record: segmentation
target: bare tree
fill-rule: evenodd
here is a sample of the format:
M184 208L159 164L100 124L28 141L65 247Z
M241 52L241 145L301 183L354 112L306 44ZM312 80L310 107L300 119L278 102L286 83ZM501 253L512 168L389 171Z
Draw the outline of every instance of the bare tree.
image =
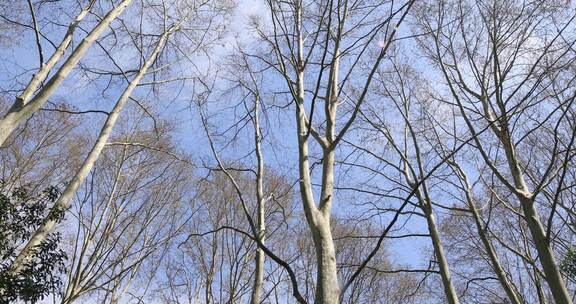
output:
M0 121L0 145L2 145L6 140L19 125L42 107L50 97L81 59L97 38L106 30L113 20L119 16L126 8L130 4L131 0L124 0L110 10L98 23L92 30L73 51L66 60L46 83L45 85L41 86L52 70L61 59L65 51L71 43L75 31L79 24L86 16L95 1L91 1L88 6L81 11L74 20L70 23L69 28L56 50L46 63L41 62L41 66L37 73L32 78L20 96L17 97L14 103ZM42 52L39 48L40 55L42 59Z
M158 140L152 132L145 134L138 127L136 134L126 134L118 137L99 159L94 170L85 186L79 190L72 212L75 224L70 269L62 303L70 303L82 298L98 298L117 304L141 275L144 262L153 260L157 263L160 258L183 230L188 216L179 211L184 205L190 192L186 190L192 184L190 176L191 169L188 164L163 150L169 151L171 146L165 139ZM140 143L135 145L129 143Z
M338 281L336 256L330 224L334 192L334 163L337 146L353 124L371 83L374 72L386 54L398 27L402 23L413 2L408 2L398 7L379 2L366 5L344 1L294 1L290 2L268 1L269 21L266 25L272 30L257 27L259 35L274 57L261 57L262 61L269 64L280 76L285 83L285 89L296 110L296 130L298 141L298 157L299 185L303 207L314 243L317 261L316 269L317 273L315 297L315 303L338 303L340 296L340 287ZM322 171L319 197L315 199L311 169L310 134L321 151ZM342 102L343 96L353 99L351 113L342 123L340 130L336 129L338 105ZM357 63L366 61L372 67L362 82L356 83L348 77L357 72ZM370 61L366 55L369 46L376 43L379 36L383 36L380 50ZM315 102L324 103L323 120L320 124L314 124ZM343 93L349 82L355 86L348 93ZM344 58L348 58L353 64L340 66ZM389 27L396 16L395 25L389 32ZM310 114L307 113L306 104L310 106ZM308 75L313 80L307 81ZM346 76L341 80L340 75Z
M576 296L576 169L576 18L574 3L558 1L448 0L433 1L263 0L141 0L29 0L0 6L0 109L0 182L3 186L3 209L19 212L9 194L22 187L39 199L44 188L52 189L51 199L34 201L30 225L17 223L25 232L4 258L0 293L17 293L17 277L33 277L42 246L69 249L66 276L51 277L49 289L35 293L61 303L88 301L119 303L470 303L573 303ZM62 261L41 264L61 268Z
M538 169L530 164L531 153L522 153L523 147L534 132L547 125L553 129L558 127L572 107L572 98L565 99L556 104L554 89L556 82L573 62L571 47L575 40L567 31L573 27L574 15L566 15L561 6L543 1L532 3L501 2L475 3L464 1L447 1L423 6L419 15L423 29L431 33L430 39L423 39L421 44L443 78L450 93L446 102L456 107L470 133L474 138L474 146L486 164L497 178L519 202L548 284L555 301L559 303L572 303L560 270L537 205L539 196L558 167L556 159L560 154L557 135L549 134L553 148L548 152L549 162ZM523 124L522 120L539 112L548 114L534 125ZM493 138L478 136L479 128L488 125ZM497 151L504 153L504 166L500 165L501 161ZM457 9L446 10L451 5ZM538 29L551 29L544 32Z

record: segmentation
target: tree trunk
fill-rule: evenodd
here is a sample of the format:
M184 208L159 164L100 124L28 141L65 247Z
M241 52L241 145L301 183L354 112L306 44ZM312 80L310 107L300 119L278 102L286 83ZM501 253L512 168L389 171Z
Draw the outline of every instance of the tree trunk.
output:
M451 275L447 259L445 255L437 227L431 203L428 199L424 198L419 188L416 193L418 199L421 207L424 212L427 222L428 229L432 242L436 259L440 270L440 275L442 279L445 295L448 303L453 304L460 304L459 299L453 284Z
M53 230L59 219L50 215L54 212L63 212L68 209L73 198L77 190L89 173L100 155L107 142L113 128L123 107L149 68L153 63L164 45L171 31L170 30L161 36L151 55L141 68L138 73L122 94L105 122L95 143L85 160L52 208L48 216L40 227L36 231L9 268L9 271L13 274L17 274L21 271L33 252L34 248L41 244Z
M490 240L487 232L488 228L485 228L481 216L476 207L472 193L472 188L466 175L459 165L457 163L449 162L461 179L464 187L466 201L473 217L477 231L491 264L493 270L497 276L499 281L512 304L523 304L524 302L514 285L508 278L506 273L501 265L499 257Z
M313 196L311 178L309 168L309 158L307 128L304 113L303 101L304 91L302 84L303 78L303 73L300 73L298 81L299 93L300 99L297 103L297 125L299 152L300 191L304 207L306 218L311 232L315 247L316 257L317 275L315 303L320 304L334 304L338 303L340 294L340 288L338 282L336 262L336 255L330 225L330 211L332 203L333 166L334 162L334 150L324 154L323 165L323 181L320 208L316 207Z
M304 105L305 96L304 83L304 38L301 31L302 23L302 3L298 2L296 9L296 32L297 42L296 85L294 97L296 106L296 120L299 155L298 159L299 171L299 187L305 215L313 240L315 248L317 277L315 295L315 304L339 304L340 292L336 261L336 255L330 222L333 193L334 171L334 161L335 149L332 145L334 138L337 103L339 61L339 43L335 43L334 50L334 57L331 67L327 91L325 110L326 118L326 135L324 140L321 144L323 149L322 168L322 181L320 199L317 206L314 197L310 170L308 141L310 133L307 123L306 112Z
M59 47L46 64L32 80L26 88L22 95L19 96L5 115L0 121L0 147L18 126L21 123L42 107L80 60L93 43L108 27L112 21L122 13L132 0L124 0L117 6L110 11L82 41L58 70L50 79L45 86L41 88L35 96L31 97L33 93L38 87L50 71L50 67L55 65L67 46L71 41L73 33L67 34ZM87 11L82 11L76 19L71 25L68 31L75 29L78 22L83 19Z
M447 302L451 304L460 304L458 296L454 287L447 259L444 252L432 207L432 202L429 195L426 181L423 175L424 170L422 165L422 161L420 157L420 149L413 129L408 120L408 116L405 116L406 125L405 132L405 141L407 141L408 131L411 136L415 151L416 159L420 174L421 183L418 183L417 175L409 163L406 153L401 154L404 161L404 176L411 189L412 187L427 221L427 225L434 249L434 253L438 263L441 277Z
M42 65L36 74L34 74L32 78L22 93L17 98L16 102L20 102L25 105L30 99L34 93L46 78L50 72L62 57L72 40L74 34L79 24L86 16L88 14L93 3L91 3L85 8L84 8L70 24L64 37L54 52L46 63L42 63Z
M329 216L320 215L316 217L315 225L311 228L316 251L317 267L317 279L315 299L315 303L320 304L334 304L339 302L340 288L338 281L335 249L331 231Z
M548 284L553 297L556 303L571 304L572 301L563 279L559 268L556 262L552 248L546 236L545 230L541 222L539 214L535 207L533 194L526 183L521 169L516 158L515 148L511 138L506 129L500 131L499 138L503 145L506 153L506 157L516 189L516 195L520 202L526 222L534 242Z
M266 226L265 221L265 204L263 184L264 172L264 161L261 149L261 135L259 119L259 100L256 95L254 107L254 115L253 119L255 138L255 149L257 160L256 191L257 206L258 226L258 237L263 244L265 240L265 230ZM263 286L265 254L260 246L257 247L255 262L255 273L254 284L251 297L251 304L259 304L261 301L261 297Z
M550 245L547 239L545 230L540 221L540 218L532 200L521 196L520 199L524 215L530 232L534 241L543 269L548 284L551 292L556 303L562 303L571 304L572 301L565 284L558 266L555 260L554 254Z
M316 257L317 275L315 303L330 304L338 303L340 294L340 288L338 283L336 261L336 255L330 225L330 208L332 201L332 193L327 191L323 191L324 200L319 204L325 208L318 209L314 203L309 168L308 146L305 128L305 122L299 119L298 126L299 148L300 191L308 224L310 229L315 247ZM333 166L333 151L324 157L324 167ZM333 181L333 174L332 169L327 168L328 174L325 178ZM297 110L297 116L301 117L301 110Z
M499 258L487 235L486 229L484 229L480 214L474 203L471 193L472 191L467 178L458 166L457 169L464 180L465 192L466 190L465 196L471 212L472 212L476 227L480 238L488 255L492 267L505 292L512 304L520 304L524 303L513 284L508 278L506 273L501 265Z

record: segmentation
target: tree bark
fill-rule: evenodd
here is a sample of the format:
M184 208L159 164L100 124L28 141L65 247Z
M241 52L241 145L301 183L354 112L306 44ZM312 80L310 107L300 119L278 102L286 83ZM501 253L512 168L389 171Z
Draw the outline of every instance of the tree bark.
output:
M303 40L299 32L299 69L297 81L298 96L297 105L297 127L299 148L300 178L300 186L306 217L311 231L316 253L317 280L316 284L315 303L334 304L339 302L340 295L336 259L336 255L331 228L331 211L333 200L334 166L335 149L333 145L335 134L335 121L338 103L337 99L338 85L339 59L338 43L336 43L334 57L329 75L325 109L326 119L326 128L325 143L323 147L322 172L322 182L320 200L317 207L314 201L310 174L308 144L309 132L304 107L304 75L302 67L303 57L301 50L303 49ZM298 19L302 17L298 14Z
M254 115L253 119L255 138L255 149L257 160L256 190L258 225L258 237L263 245L264 244L266 227L265 220L265 204L263 184L264 172L264 161L261 149L261 133L259 119L259 100L256 96L254 107ZM263 288L265 253L259 245L257 248L255 260L255 273L254 284L251 297L251 304L259 304L261 301L261 296Z
M427 226L432 242L436 259L438 263L441 277L447 302L451 304L458 304L460 303L453 283L447 259L445 254L437 227L435 217L432 206L432 201L429 194L426 180L424 177L424 169L422 162L419 145L414 131L408 117L408 113L403 115L406 125L405 130L404 141L408 140L409 133L414 147L419 176L410 164L406 152L402 153L398 149L404 162L404 169L403 173L407 183L413 189L422 210L427 221ZM418 178L421 181L418 183Z
M24 91L17 99L0 121L0 147L17 127L34 113L41 108L72 70L97 38L103 33L113 20L122 13L132 0L123 0L120 4L108 12L105 16L87 36L82 41L58 70L42 88L32 97L33 92L37 89L60 58L66 48L70 43L73 35L73 31L89 11L83 10L69 28L69 32L61 43L59 47L46 64L31 81Z
M123 107L149 68L153 63L164 45L172 29L162 35L150 56L122 94L105 122L95 143L88 155L70 182L66 187L52 208L49 215L42 224L35 232L31 238L11 265L8 271L14 275L20 272L33 253L34 249L43 242L54 229L59 219L50 215L54 212L63 212L69 208L74 195L89 173L97 160L106 144Z
M502 118L505 128L496 134L504 147L506 153L506 157L516 189L515 193L520 202L528 228L533 239L548 284L553 297L556 303L571 304L572 300L555 259L551 245L546 235L546 231L541 222L540 217L534 203L534 196L525 181L522 171L517 161L515 147L507 130L507 120L505 114Z
M432 242L436 259L439 266L440 274L443 284L445 295L448 303L453 304L460 304L459 299L453 284L448 262L446 257L444 251L438 231L435 218L430 200L424 197L419 189L416 191L416 195L419 201L421 208L424 212L427 222L428 229Z
M484 111L484 118L490 124L490 128L502 145L505 151L507 164L513 179L513 185L510 184L490 160L488 155L484 149L476 131L470 119L467 115L463 105L455 88L444 63L440 60L440 67L450 89L452 96L456 99L460 113L472 135L477 148L485 162L501 181L515 194L521 205L528 228L532 237L548 283L551 292L556 302L566 304L573 304L565 284L558 266L555 259L553 251L547 239L545 230L541 222L540 217L534 205L534 197L524 179L522 171L517 161L515 147L510 134L505 104L499 96L497 102L502 114L497 120L485 94L476 96L482 104ZM437 54L441 59L440 48L436 38L436 50ZM502 84L496 84L497 87Z
M465 189L465 196L470 210L473 216L477 231L488 256L493 270L498 278L501 285L512 304L521 304L525 303L522 299L514 285L509 279L504 269L501 265L499 257L490 240L486 229L477 208L476 208L472 194L472 189L467 177L462 169L457 164L453 164L458 174L462 178Z
M316 256L317 278L316 284L315 303L330 304L335 304L339 302L340 290L337 274L336 255L330 225L330 214L332 203L333 180L334 150L325 148L323 162L322 192L319 207L317 207L313 197L312 186L309 165L309 157L307 128L303 104L304 97L303 78L303 72L299 72L297 83L299 98L297 102L297 129L298 135L299 157L300 191L306 217L312 236L315 247Z

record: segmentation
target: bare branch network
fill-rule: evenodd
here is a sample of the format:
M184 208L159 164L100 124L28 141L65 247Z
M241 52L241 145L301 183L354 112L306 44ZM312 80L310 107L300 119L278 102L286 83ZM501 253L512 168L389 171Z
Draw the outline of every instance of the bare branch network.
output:
M28 0L0 2L0 298L0 303L302 303L332 304L355 303L433 304L444 303L572 304L576 297L576 2L549 0L383 0Z

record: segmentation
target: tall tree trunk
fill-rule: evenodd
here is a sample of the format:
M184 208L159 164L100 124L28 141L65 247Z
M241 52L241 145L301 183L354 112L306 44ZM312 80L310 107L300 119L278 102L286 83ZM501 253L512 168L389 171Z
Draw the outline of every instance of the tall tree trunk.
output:
M315 303L330 304L338 303L340 294L340 289L337 275L336 256L330 224L330 216L332 201L334 150L325 148L323 160L323 176L321 200L318 208L313 198L312 185L309 166L309 158L307 126L304 112L303 101L304 92L303 85L303 73L300 71L298 79L298 87L300 100L297 101L297 124L299 155L299 169L300 179L299 183L301 196L306 217L312 236L315 248L316 256L317 277L316 286Z
M265 204L263 184L264 172L264 161L261 149L261 134L259 116L259 99L257 95L255 99L253 121L255 137L255 149L257 160L256 190L258 225L258 237L263 245L264 244L265 238L265 231L266 227L265 220ZM251 297L251 304L259 304L261 301L261 296L263 288L265 253L259 245L257 248L255 260L255 273L254 284Z
M534 195L525 182L523 174L516 157L515 147L507 128L508 123L505 114L501 119L505 122L502 124L506 127L497 134L504 147L506 153L506 157L516 189L515 193L520 202L528 228L533 239L548 284L553 297L557 303L570 304L572 303L571 297L567 289L561 273L556 261L551 245L546 235L546 231L541 222L540 217L534 203Z
M453 304L458 304L460 303L453 283L449 266L441 241L431 203L430 199L423 196L421 191L416 189L416 195L419 201L421 208L424 212L427 223L428 229L432 242L436 259L438 264L446 298L448 303Z
M519 195L520 200L527 225L534 241L546 279L556 303L562 303L571 304L572 301L565 284L558 266L555 259L554 254L549 242L546 237L545 229L541 223L539 214L534 206L532 199Z
M407 156L407 152L403 153L398 149L404 162L404 169L403 174L410 188L415 189L415 194L418 200L420 207L424 213L427 223L428 229L434 249L435 256L438 263L447 302L451 304L460 304L453 282L447 259L445 255L440 236L437 228L436 221L432 206L432 200L429 194L426 179L424 176L424 169L419 146L416 134L409 120L409 104L406 99L405 104L406 114L403 115L406 124L404 134L404 141L407 142L409 133L413 145L419 176L410 164ZM404 146L405 151L408 146Z
M52 208L48 216L36 231L9 268L9 272L14 275L20 272L33 253L33 250L43 242L53 230L59 219L53 215L56 213L63 212L68 209L74 195L89 173L100 155L125 104L149 68L155 60L173 29L171 29L162 35L150 56L122 94L106 120L94 145L86 158L70 182L66 187Z
M313 197L311 180L309 168L309 157L306 127L301 105L297 105L299 154L300 192L303 202L306 217L312 236L315 247L316 257L317 277L316 288L315 303L338 303L340 292L340 288L338 283L335 251L330 224L330 207L332 203L332 193L324 190L321 196L325 199L319 204L325 208L320 209L316 207ZM333 181L333 169L334 151L324 155L324 175L323 179Z
M311 228L316 251L317 267L317 279L315 299L315 303L321 304L328 303L338 303L340 294L340 289L338 281L335 250L330 225L330 217L321 215L316 218L314 226Z
M336 124L336 117L338 102L338 78L340 58L339 45L339 39L336 39L334 50L334 56L330 71L326 96L325 112L326 120L326 136L325 134L326 145L323 149L322 170L322 184L320 196L320 200L318 204L318 215L315 221L315 226L312 230L316 251L318 270L318 280L316 294L316 303L338 303L340 298L340 288L338 280L336 257L336 253L333 240L330 220L333 201L334 181L335 140ZM339 27L339 32L343 29Z
M314 199L310 172L308 139L310 134L308 128L304 103L305 98L304 81L304 65L303 44L304 38L301 31L302 21L301 1L297 6L296 11L297 50L298 54L295 102L296 106L296 117L299 157L299 187L304 211L312 237L315 248L317 277L315 295L315 304L335 304L339 302L340 292L337 269L335 248L331 228L331 211L333 195L334 169L334 160L335 148L331 145L334 139L338 84L337 76L339 71L338 43L336 43L334 57L331 67L328 85L325 110L327 119L326 138L323 145L322 178L322 188L320 196L320 201L317 206Z
M536 249L543 268L544 273L552 294L557 303L572 304L572 301L565 284L558 266L555 259L553 251L547 238L545 230L541 222L540 217L534 205L534 197L528 186L525 182L522 171L517 161L515 147L509 131L506 106L502 100L498 98L498 106L501 110L501 117L496 118L485 94L477 96L483 107L485 118L493 132L502 145L505 151L507 163L514 183L512 187L490 160L479 139L478 135L469 118L443 62L440 60L440 67L444 76L447 81L452 95L457 101L459 110L468 128L471 132L476 146L485 162L504 184L506 184L517 197L523 210L524 216L531 235L535 244ZM438 42L436 42L436 51L438 56L441 56ZM499 87L502 83L494 86Z
M456 170L462 179L465 190L465 196L470 210L473 216L477 231L491 264L494 273L496 274L501 285L512 304L521 304L525 303L522 299L514 285L509 279L504 269L501 265L499 257L490 240L486 229L477 208L476 208L472 194L472 188L466 175L459 165L453 164Z
M105 31L112 21L122 13L132 0L123 0L120 4L108 12L105 16L80 43L58 70L42 88L32 97L32 95L47 76L51 69L56 64L71 41L74 30L88 12L85 8L70 26L68 32L58 48L45 65L31 81L22 94L17 98L12 106L0 121L0 147L16 128L21 123L42 107L80 60L96 39Z
M314 128L312 124L312 113L309 122L306 116L304 78L305 63L304 46L303 4L300 0L294 2L291 6L294 11L294 31L293 37L294 47L289 49L296 51L294 60L289 63L294 68L295 79L289 76L285 58L292 57L283 55L278 44L275 49L281 72L283 73L296 107L296 118L298 149L299 188L304 212L314 245L316 257L316 276L315 303L335 304L339 302L341 290L339 286L335 247L331 227L331 211L333 203L335 147L354 119L354 114L336 137L336 117L338 102L338 81L340 54L340 43L344 30L344 25L347 14L347 6L338 4L338 22L335 26L328 22L329 29L326 38L326 46L332 48L332 52L325 50L325 58L331 58L331 62L327 63L323 60L322 69L329 67L331 72L325 86L321 85L322 79L321 74L317 74L316 93L322 87L326 87L326 95L324 99L325 123L325 135L320 135ZM322 147L322 171L321 192L317 202L314 196L311 175L309 147L309 141L310 135ZM272 14L276 15L273 2L269 2ZM273 16L274 28L277 29L276 24L277 19ZM330 4L330 10L334 7Z
M59 61L70 44L74 34L79 24L88 14L93 4L94 0L92 0L87 7L83 9L69 25L66 33L62 40L55 51L45 63L43 63L38 71L32 78L22 93L18 96L16 101L25 104L29 101L32 96L46 78L50 72Z

